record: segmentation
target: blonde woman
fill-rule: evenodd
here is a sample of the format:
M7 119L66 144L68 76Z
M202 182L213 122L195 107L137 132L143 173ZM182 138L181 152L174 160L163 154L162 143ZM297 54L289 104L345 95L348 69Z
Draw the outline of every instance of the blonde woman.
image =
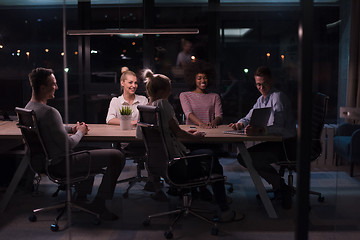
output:
M106 119L106 124L120 125L120 111L122 107L130 107L132 110L132 115L131 120L132 125L136 125L138 118L138 114L137 105L145 105L148 103L148 99L144 96L139 95L135 94L138 87L138 81L135 73L129 70L125 70L122 74L120 80L121 88L123 92L121 96L112 98L109 107Z

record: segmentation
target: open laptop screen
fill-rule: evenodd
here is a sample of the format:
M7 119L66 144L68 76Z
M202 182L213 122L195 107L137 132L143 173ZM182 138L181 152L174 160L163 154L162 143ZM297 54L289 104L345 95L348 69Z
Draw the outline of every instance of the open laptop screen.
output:
M266 108L263 108L253 109L252 115L250 119L250 125L258 127L266 127L272 110L271 106Z
M250 125L258 127L266 127L272 110L271 106L266 108L262 108L254 109L253 110L250 120ZM245 134L244 129L240 129L242 130L232 130L224 131L224 133L229 134L243 135Z

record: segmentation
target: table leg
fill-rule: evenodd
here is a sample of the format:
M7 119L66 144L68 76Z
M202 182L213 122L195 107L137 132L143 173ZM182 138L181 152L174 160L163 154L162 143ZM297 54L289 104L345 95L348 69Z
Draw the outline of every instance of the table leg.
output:
M24 155L12 179L3 197L0 204L0 214L2 214L5 210L15 191L24 173L27 168L28 164L27 157L28 156Z
M237 145L238 151L241 155L245 163L251 177L257 190L263 204L270 218L277 218L278 216L267 193L260 177L257 172L254 168L252 164L252 160L248 151L243 142L242 142L238 144Z

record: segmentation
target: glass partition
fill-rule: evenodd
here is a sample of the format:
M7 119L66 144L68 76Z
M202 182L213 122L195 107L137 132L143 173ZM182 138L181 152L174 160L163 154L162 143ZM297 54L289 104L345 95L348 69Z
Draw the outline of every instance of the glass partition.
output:
M16 106L25 106L31 96L31 89L28 83L27 74L35 67L54 68L59 87L55 99L48 102L64 115L63 72L63 59L65 50L68 62L69 104L69 122L73 123L79 120L89 123L104 123L111 98L121 94L119 81L122 67L126 66L140 77L142 68L150 66L154 72L164 74L172 78L172 95L170 100L174 107L179 120L183 122L183 115L179 100L179 94L189 89L184 80L184 70L177 62L178 55L183 49L183 44L188 43L192 46L190 52L193 61L202 60L210 62L216 71L216 79L211 90L221 95L224 117L224 124L234 122L246 114L260 95L254 85L253 73L259 65L266 65L272 69L275 80L275 86L286 93L290 98L295 114L297 114L298 103L299 43L298 32L300 13L299 1L244 1L220 0L212 9L206 1L174 1L156 0L149 18L145 18L143 1L125 1L121 0L105 1L66 1L67 29L101 29L132 28L141 29L150 22L151 28L199 28L199 34L188 35L182 34L164 34L146 35L142 34L91 36L67 36L67 49L63 50L62 33L62 17L63 11L62 0L28 5L28 1L13 0L0 2L0 113L6 115L14 115L12 109ZM313 90L321 92L330 97L324 135L323 154L319 160L313 163L313 172L312 179L321 178L311 186L329 194L325 197L332 205L324 205L311 198L312 206L311 220L314 224L310 230L316 232L330 232L340 230L357 231L356 219L347 219L338 209L346 209L343 203L350 200L342 195L352 194L345 189L354 187L360 179L346 177L348 164L335 161L333 150L333 137L338 119L339 105L344 105L346 94L348 63L350 1L319 0L314 2L313 69ZM138 94L145 95L144 85L139 83ZM343 224L338 221L327 222L338 218L345 218L348 224ZM322 207L328 208L328 216L323 216ZM294 231L294 229L284 229L278 228L284 231Z

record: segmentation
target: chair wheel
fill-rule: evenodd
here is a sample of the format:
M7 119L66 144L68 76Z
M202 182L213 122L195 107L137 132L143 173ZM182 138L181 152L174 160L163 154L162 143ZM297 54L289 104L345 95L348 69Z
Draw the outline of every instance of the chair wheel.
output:
M36 222L37 220L37 218L35 214L34 214L30 216L29 219L30 222Z
M143 221L143 226L149 226L150 225L150 221L151 220L147 219Z
M170 231L166 231L164 234L165 238L168 239L172 239L173 237L173 233Z
M318 202L324 202L324 197L323 196L319 196L318 198Z
M56 224L52 224L50 228L52 230L50 231L57 232L59 230L59 226Z
M218 228L214 227L211 229L211 235L216 236L217 236L219 231Z
M129 195L128 192L126 192L123 194L123 198L127 199Z

